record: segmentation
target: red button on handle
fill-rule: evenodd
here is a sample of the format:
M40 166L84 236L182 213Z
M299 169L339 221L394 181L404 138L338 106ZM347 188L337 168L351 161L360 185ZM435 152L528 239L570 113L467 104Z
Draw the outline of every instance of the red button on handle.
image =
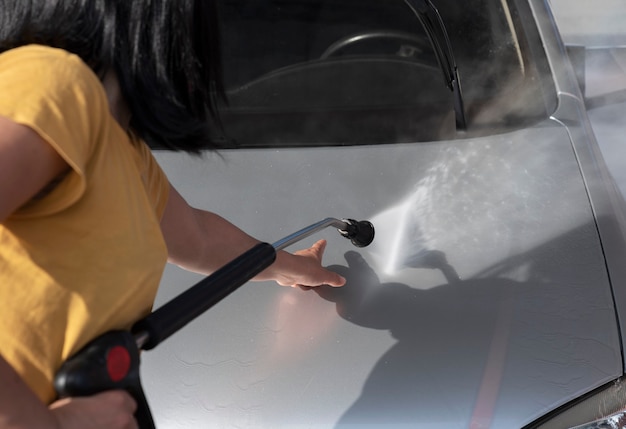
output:
M128 374L131 364L131 358L128 350L124 347L119 345L114 347L108 352L106 361L107 369L110 379L114 382L118 382L124 379Z

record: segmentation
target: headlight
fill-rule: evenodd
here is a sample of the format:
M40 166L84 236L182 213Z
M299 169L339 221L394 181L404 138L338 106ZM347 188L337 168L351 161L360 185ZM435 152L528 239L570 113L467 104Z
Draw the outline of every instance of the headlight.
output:
M542 429L626 429L626 385L624 379L620 379L592 392L583 398L565 406L552 413L548 417L526 427L529 428Z

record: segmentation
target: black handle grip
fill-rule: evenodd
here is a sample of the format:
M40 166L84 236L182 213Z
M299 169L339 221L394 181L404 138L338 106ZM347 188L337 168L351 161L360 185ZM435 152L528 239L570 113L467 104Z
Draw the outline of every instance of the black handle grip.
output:
M96 338L65 362L55 376L54 386L60 398L91 395L109 390L123 389L129 392L137 402L137 410L134 416L138 422L140 429L154 429L155 427L151 412L141 385L139 369L140 358L138 349L134 338L129 331L111 331Z
M141 347L145 350L151 349L193 320L273 263L276 257L276 251L273 246L267 243L260 243L199 282L146 317L137 322L132 328L132 332L136 333L147 334L147 342Z

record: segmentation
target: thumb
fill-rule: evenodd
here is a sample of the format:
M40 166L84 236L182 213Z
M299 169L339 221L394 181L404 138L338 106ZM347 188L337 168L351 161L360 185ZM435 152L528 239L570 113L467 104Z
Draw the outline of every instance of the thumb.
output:
M306 256L316 261L317 271L315 283L322 284L334 287L339 287L344 285L346 281L342 276L320 266L327 243L326 239L320 239L309 248L295 253L301 256ZM319 271L320 267L322 271Z
M321 239L314 243L311 247L297 251L293 254L309 258L312 258L321 263L321 262L327 243L325 239Z
M323 255L327 245L327 241L324 239L320 239L312 245L309 249L311 253L317 260L321 262Z
M346 279L337 273L326 269L327 273L327 278L325 282L326 285L334 287L338 287L342 286L346 283ZM327 244L327 240L321 239L316 242L310 249L317 260L321 263L322 258Z

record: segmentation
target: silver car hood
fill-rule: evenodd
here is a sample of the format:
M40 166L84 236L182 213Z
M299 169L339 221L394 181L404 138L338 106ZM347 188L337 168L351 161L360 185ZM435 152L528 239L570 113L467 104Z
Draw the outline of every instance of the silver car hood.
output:
M190 204L217 212L263 241L273 242L303 227L329 216L371 220L377 230L373 245L359 250L333 231L322 232L301 245L305 246L322 237L330 241L323 262L349 279L345 288L302 291L259 282L245 285L153 351L143 355L142 380L159 428L341 428L346 427L519 428L558 406L622 374L619 334L607 271L588 194L566 127L549 119L535 127L492 137L428 143L349 147L237 150L196 158L161 151L156 156L172 182ZM166 268L157 307L201 278L175 267Z

